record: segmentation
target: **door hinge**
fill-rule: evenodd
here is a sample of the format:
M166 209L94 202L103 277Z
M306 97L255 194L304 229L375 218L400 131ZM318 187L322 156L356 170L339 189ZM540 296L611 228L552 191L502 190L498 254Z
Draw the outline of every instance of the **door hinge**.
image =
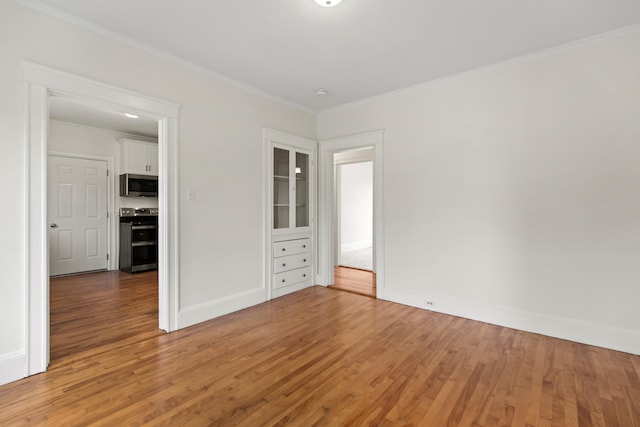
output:
M110 214L109 213L108 211L106 214L107 219L108 219Z
M109 176L110 174L109 170L107 168L106 173L106 175Z
M107 254L107 260L109 260L109 254Z

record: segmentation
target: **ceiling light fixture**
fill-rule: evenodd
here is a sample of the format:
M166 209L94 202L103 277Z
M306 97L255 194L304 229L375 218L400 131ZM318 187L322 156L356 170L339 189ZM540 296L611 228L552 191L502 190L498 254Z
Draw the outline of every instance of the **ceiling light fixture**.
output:
M134 114L128 113L124 113L125 116L129 118L135 119L139 118L139 116Z
M318 90L317 88L315 92L317 96L324 96L328 94L329 92L328 90L323 88L319 88Z
M332 7L337 5L343 0L313 0L319 5L325 7Z

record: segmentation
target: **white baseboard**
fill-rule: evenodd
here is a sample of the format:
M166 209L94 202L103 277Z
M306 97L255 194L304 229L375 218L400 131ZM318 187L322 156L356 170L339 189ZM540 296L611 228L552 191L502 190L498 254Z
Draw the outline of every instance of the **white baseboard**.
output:
M573 319L526 311L500 306L496 306L449 298L437 298L433 299L434 306L428 306L426 302L427 298L415 292L385 288L378 288L378 298L402 304L502 326L605 348L640 355L640 331L637 331Z
M367 248L372 247L372 241L368 240L370 241L364 241L345 244L341 244L341 251L344 252L358 250Z
M272 292L272 299L278 298L285 295L313 286L310 280L302 282L287 286L283 288L275 289Z
M199 323L255 305L259 304L265 301L265 290L261 288L251 290L202 303L181 309L178 314L178 329L184 328Z
M21 351L20 352L16 352L0 355L0 386L26 377L25 366L25 353Z

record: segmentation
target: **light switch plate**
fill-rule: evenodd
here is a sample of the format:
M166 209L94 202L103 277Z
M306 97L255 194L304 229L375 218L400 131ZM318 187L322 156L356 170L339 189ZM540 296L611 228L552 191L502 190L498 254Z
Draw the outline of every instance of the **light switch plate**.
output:
M187 200L195 200L196 198L195 189L191 188L188 188L187 190L187 194L186 196Z

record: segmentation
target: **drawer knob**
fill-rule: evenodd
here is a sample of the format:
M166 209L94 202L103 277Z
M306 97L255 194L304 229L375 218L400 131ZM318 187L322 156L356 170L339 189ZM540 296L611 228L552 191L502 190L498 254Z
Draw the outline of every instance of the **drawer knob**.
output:
M286 248L282 248L283 253L285 250L286 252Z
M285 281L285 279L282 279L282 283L286 282Z
M301 246L304 248L306 248L306 245Z
M286 263L284 263L283 262L282 267L286 267Z
M308 259L303 259L303 262L306 262L307 260Z
M306 274L303 274L303 277L306 277Z

